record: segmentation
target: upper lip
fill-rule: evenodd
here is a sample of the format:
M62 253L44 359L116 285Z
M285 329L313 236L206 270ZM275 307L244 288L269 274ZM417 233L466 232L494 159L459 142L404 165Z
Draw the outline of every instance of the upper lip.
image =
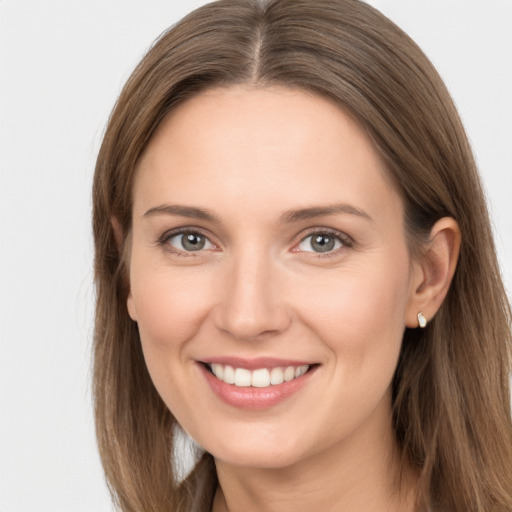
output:
M233 356L220 356L218 357L213 357L201 360L199 361L205 364L215 364L228 365L234 368L242 368L252 370L264 368L271 369L273 368L294 366L295 367L315 364L309 361L293 359L284 359L272 357L261 357L249 359Z

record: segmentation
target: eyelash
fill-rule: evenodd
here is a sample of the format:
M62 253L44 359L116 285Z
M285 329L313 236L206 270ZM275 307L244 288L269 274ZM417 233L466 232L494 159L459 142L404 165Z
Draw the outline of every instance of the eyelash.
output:
M180 235L188 234L202 237L215 247L217 246L211 242L209 237L200 230L200 229L192 227L183 227L170 231L166 232L160 237L158 241L158 245L162 246L166 250L179 257L196 257L200 255L194 252L200 253L204 251L201 250L195 251L182 251L173 247L168 243L171 239Z
M300 252L308 254L308 257L321 258L327 258L337 256L339 252L354 247L354 240L343 232L329 228L318 228L310 231L300 238L299 242L295 244L291 252L298 253ZM200 236L204 238L215 247L217 247L200 229L192 227L184 227L169 231L164 233L158 240L158 244L173 254L180 257L198 257L204 250L192 251L182 251L171 246L168 242L173 238L180 235L188 234ZM320 253L313 251L301 251L297 249L305 240L316 235L323 235L335 239L341 243L341 247L324 253Z
M323 235L327 237L336 239L341 243L341 247L334 250L323 253L319 253L314 251L300 251L292 248L292 252L297 252L308 253L308 257L321 258L326 258L338 256L341 251L352 248L354 245L354 240L346 234L337 230L329 228L318 228L310 231L304 236L300 240L294 247L297 247L310 237L314 237L316 235Z

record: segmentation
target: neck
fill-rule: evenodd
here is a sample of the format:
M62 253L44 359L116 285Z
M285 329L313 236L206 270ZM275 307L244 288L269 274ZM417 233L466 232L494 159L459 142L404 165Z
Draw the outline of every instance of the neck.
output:
M401 468L399 451L394 438L391 426L391 414L385 432L372 430L360 431L350 439L345 439L328 449L286 467L271 468L244 468L216 460L219 485L214 501L213 512L280 512L285 509L300 512L319 510L326 512L345 510L352 512L413 512L415 500L416 475L410 467Z

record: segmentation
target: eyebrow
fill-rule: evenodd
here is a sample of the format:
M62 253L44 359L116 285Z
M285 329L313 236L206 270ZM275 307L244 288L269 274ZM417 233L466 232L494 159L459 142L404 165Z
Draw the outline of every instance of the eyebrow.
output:
M295 209L287 211L281 214L279 218L279 223L283 224L287 224L324 216L340 214L345 214L357 216L370 221L374 220L364 211L351 205L344 203L340 204L335 204L322 207L317 206ZM219 223L217 217L209 210L191 206L162 204L151 208L144 213L143 217L148 217L161 214L178 216L203 220L215 223Z
M296 209L285 212L280 216L280 223L291 223L323 216L342 214L354 215L370 221L374 221L365 211L348 204L341 203L326 206L324 207L312 207Z
M146 211L143 216L148 217L161 214L180 216L190 218L194 218L211 222L218 222L215 216L208 210L194 207L179 205L168 205L165 204L153 207Z

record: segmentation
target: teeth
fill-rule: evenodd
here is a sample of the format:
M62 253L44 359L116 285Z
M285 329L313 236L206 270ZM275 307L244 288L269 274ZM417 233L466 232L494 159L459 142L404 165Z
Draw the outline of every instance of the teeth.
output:
M276 385L280 384L284 382L284 377L282 368L273 368L270 374L270 382L272 385Z
M307 372L308 367L305 365L297 368L296 367L295 374L295 378L297 378L303 375Z
M265 369L260 369L252 371L251 384L254 387L268 387L270 384L270 374L269 370Z
M241 368L237 368L234 373L234 383L236 386L243 387L247 387L251 385L251 371L246 369Z
M211 367L213 374L221 380L223 380L224 376L224 368L222 365L218 364L212 364Z
M224 371L223 377L219 377L220 379L229 384L234 384L235 382L235 373L234 369L230 366L225 366Z
M273 368L270 370L266 368L257 369L252 371L244 368L234 368L228 365L225 366L217 363L209 365L213 373L218 379L223 381L228 384L233 384L239 387L254 387L263 388L272 385L278 385L300 377L308 371L310 365L281 367Z
M284 372L284 380L287 382L293 380L295 377L295 368L291 366L290 366L286 368Z

